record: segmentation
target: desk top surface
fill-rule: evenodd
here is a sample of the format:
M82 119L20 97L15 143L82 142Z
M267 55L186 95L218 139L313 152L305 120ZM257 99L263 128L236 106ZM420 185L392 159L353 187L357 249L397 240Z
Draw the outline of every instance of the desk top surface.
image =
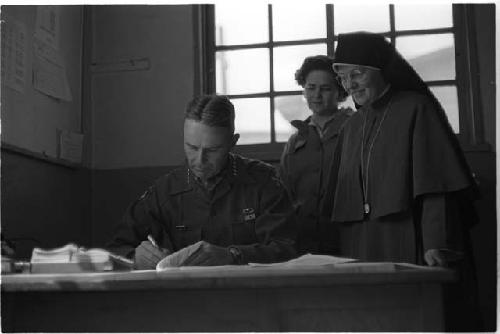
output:
M321 287L333 285L372 284L403 284L426 283L441 283L454 280L456 275L451 269L424 267L406 264L384 263L347 263L336 265L308 266L234 266L212 267L188 267L174 268L161 272L150 270L61 274L1 274L1 288L3 292L42 291L105 291L171 289L214 289L237 288L266 288Z

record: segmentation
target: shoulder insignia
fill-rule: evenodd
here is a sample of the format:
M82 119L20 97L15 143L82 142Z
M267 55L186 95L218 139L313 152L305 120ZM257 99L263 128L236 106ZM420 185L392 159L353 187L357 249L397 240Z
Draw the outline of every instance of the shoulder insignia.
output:
M272 177L271 178L272 181L277 187L281 187L282 186L282 182L281 179L277 173L273 173Z
M139 198L138 200L140 201L143 200L152 193L153 187L154 186L150 186Z

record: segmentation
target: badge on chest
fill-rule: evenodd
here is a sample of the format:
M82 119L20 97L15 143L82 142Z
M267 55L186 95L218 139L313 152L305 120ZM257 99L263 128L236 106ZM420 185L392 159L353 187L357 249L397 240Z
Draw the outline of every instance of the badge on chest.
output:
M255 220L256 216L255 211L253 208L246 208L242 210L243 214L243 217L245 222L253 220Z

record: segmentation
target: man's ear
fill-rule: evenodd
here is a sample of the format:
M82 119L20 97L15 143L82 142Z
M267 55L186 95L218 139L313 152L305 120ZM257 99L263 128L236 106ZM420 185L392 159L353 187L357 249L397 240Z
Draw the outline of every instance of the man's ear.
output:
M240 134L236 133L234 135L233 133L231 147L234 147L239 139L240 138Z

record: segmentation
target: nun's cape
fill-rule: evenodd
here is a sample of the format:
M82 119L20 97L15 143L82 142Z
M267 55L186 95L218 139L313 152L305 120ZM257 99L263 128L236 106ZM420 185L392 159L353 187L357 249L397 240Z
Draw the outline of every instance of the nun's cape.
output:
M371 219L409 210L418 196L428 194L455 192L469 188L474 183L462 153L454 142L454 134L450 133L449 126L440 118L432 101L424 95L410 91L398 91L390 90L385 96L374 104L369 111L382 113L387 109L387 114L372 149L369 168L368 187L368 198ZM333 221L358 221L364 218L364 203L360 173L361 169L361 147L363 120L367 107L354 115L344 128L342 136L340 164L332 217Z
M335 194L332 216L332 221L358 221L364 219L363 197L360 173L360 152L363 121L363 113L373 110L383 112L388 107L387 116L376 139L371 155L368 191L368 199L370 203L370 219L408 210L418 196L426 194L455 192L461 190L472 189L468 194L476 195L475 183L457 139L439 102L415 71L383 36L367 33L340 34L333 67L340 65L361 65L380 69L386 81L391 85L391 89L380 99L371 105L362 107L345 126L339 145L340 152L336 156L333 168L339 168L338 179L332 181L332 185L337 187Z

